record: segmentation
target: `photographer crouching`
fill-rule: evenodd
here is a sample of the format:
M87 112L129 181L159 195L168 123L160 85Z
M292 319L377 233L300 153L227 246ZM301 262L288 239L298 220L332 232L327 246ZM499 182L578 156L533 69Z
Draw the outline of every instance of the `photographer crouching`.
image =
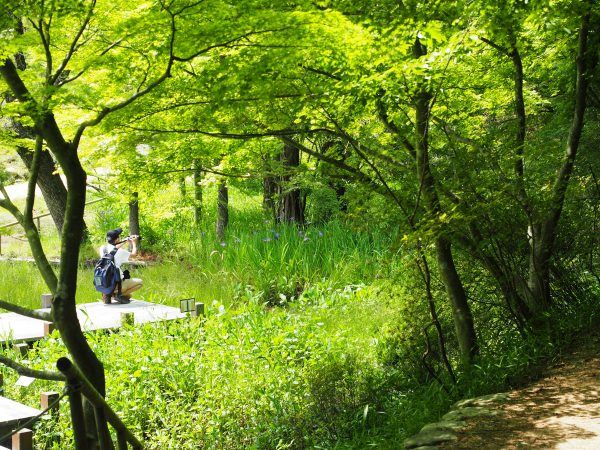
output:
M114 292L112 294L103 294L102 299L105 304L111 304L111 297L118 303L125 304L130 302L131 297L131 293L140 289L143 284L142 280L138 278L131 278L128 270L121 270L121 265L128 262L130 257L137 254L138 250L139 235L133 235L119 241L119 237L122 232L122 228L117 228L107 232L106 235L107 244L100 247L99 252L101 258L116 249L114 256L114 264L119 269L121 276L121 285L120 292ZM131 242L131 251L122 247Z

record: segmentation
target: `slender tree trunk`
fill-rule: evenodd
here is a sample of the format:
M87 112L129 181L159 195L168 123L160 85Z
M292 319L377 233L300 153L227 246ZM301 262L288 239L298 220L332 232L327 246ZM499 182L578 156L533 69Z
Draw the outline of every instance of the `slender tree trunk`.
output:
M202 214L202 206L203 194L201 182L202 180L202 176L201 165L199 160L195 160L194 163L193 182L194 180L194 221L196 225L201 224Z
M130 199L129 204L129 233L132 235L140 235L139 216L139 196L138 192L133 192Z
M305 220L304 213L304 206L301 195L300 189L290 186L292 177L288 172L281 176L278 186L279 194L278 221L283 222L291 222L299 224L304 224ZM285 142L281 158L283 169L286 172L298 167L300 163L300 152L298 148Z
M478 347L472 314L463 285L454 263L450 242L445 237L438 237L435 244L436 248L437 261L441 278L451 303L455 329L463 363L470 364L475 356L478 352Z
M139 214L139 197L138 192L133 192L130 199L129 204L129 235L140 235ZM138 242L138 249L141 249L139 240Z
M267 215L273 219L276 219L275 199L274 198L277 190L277 186L276 181L274 177L270 175L265 175L263 178L263 202L262 204L263 210Z
M423 279L424 285L432 323L436 330L438 338L438 345L441 357L445 367L453 383L456 384L456 378L451 364L448 357L446 347L446 341L438 315L432 290L431 279L431 274L426 256L422 250L420 243L419 244L419 255L416 260L417 266Z
M186 180L185 176L181 176L179 179L179 185L181 197L184 201L186 199L187 195L187 191Z
M521 273L517 273L514 268L497 256L493 251L489 252L485 250L483 235L476 223L470 223L469 228L471 233L472 239L464 239L461 241L472 257L480 261L495 280L502 293L507 306L517 323L520 330L525 329L527 322L532 318L532 313L526 302L523 288L525 281Z
M217 208L218 216L217 214L216 233L219 240L223 241L225 237L225 232L228 225L229 216L228 211L228 188L226 183L223 179L219 184L218 193L218 201Z
M582 19L578 40L577 69L577 75L575 91L575 107L563 162L553 186L549 211L543 219L532 227L533 237L531 248L528 285L531 296L531 303L538 315L550 307L551 303L550 278L550 266L554 251L554 246L558 232L558 227L569 183L573 170L583 129L589 80L598 60L599 39L596 33L590 36L590 29L591 13L588 12ZM598 25L598 18L594 17L594 23Z
M478 348L472 315L465 291L455 265L452 254L450 241L441 232L435 241L437 261L441 278L450 299L456 333L463 363L469 365L478 352ZM415 99L416 103L416 139L415 152L418 178L426 209L434 219L441 215L441 205L435 188L434 177L430 167L428 149L428 140L429 110L431 97L426 87L422 86ZM413 48L415 57L418 58L426 54L426 49L417 38Z

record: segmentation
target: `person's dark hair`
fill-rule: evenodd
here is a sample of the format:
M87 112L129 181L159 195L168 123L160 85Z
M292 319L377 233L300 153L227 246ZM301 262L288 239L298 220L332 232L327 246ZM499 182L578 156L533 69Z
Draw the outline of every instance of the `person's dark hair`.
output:
M106 234L106 238L108 243L110 244L114 244L116 242L123 230L120 227L113 230L109 230Z

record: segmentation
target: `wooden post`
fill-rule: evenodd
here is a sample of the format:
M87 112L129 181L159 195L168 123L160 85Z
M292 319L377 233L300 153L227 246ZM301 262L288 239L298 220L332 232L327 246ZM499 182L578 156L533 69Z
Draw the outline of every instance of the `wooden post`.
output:
M110 433L107 424L106 415L103 407L94 406L94 414L96 423L96 427L98 431L98 435L100 447L101 450L108 450L114 448L113 444L111 440Z
M118 449L121 450L127 450L128 448L127 441L124 432L120 431L117 432Z
M12 450L33 450L33 434L31 429L24 428L12 435Z
M51 308L52 304L52 300L53 296L52 294L42 294L41 297L41 307L44 308Z
M29 349L29 345L26 343L18 343L13 346L19 351L22 356L25 356L27 353Z
M55 326L53 322L44 322L44 336L46 337L50 335L55 329Z
M134 317L134 313L132 312L125 312L121 313L120 318L121 326L135 325L134 324L135 322Z
M4 396L4 378L2 373L0 373L0 396Z
M71 368L71 362L65 358L60 358L57 363L57 368L68 378L66 383L69 390L69 401L75 448L77 450L84 450L88 448L87 441L81 390L82 388L82 383L76 372L67 370Z
M58 392L52 391L48 391L46 392L42 392L40 398L40 405L42 410L45 410L50 407L53 403L57 401L60 395ZM58 419L59 411L59 403L53 406L49 412L53 418Z
M195 307L193 311L192 312L192 316L197 317L202 317L206 314L205 313L204 303L195 303Z

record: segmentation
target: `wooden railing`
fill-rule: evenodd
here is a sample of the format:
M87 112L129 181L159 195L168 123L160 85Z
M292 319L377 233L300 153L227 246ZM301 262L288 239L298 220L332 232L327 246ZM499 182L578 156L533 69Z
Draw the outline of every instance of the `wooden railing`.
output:
M33 450L33 425L49 412L57 419L59 403L65 396L69 396L69 401L75 448L77 450L86 450L90 448L83 409L83 397L93 405L99 446L99 450L115 450L106 422L110 424L116 431L118 450L127 450L129 444L134 450L143 449L142 443L132 434L114 411L79 370L68 358L64 357L58 360L56 366L64 374L66 384L64 392L60 394L56 392L44 392L41 396L41 411L22 405L17 402L0 397L3 407L11 407L11 412L6 421L0 424L1 435L0 440L0 450L6 449L2 445L5 441L12 438L12 450ZM4 434L8 426L12 431Z
M143 449L143 445L127 428L118 416L110 407L99 393L68 358L62 357L57 362L57 369L66 375L72 423L74 432L75 450L84 450L89 448L87 440L85 423L83 414L82 395L94 406L100 445L100 450L109 450L114 447L107 427L101 425L106 421L115 429L117 436L118 450L126 450L129 443L134 450Z
M0 255L2 255L2 230L8 228L19 225L18 221L0 225ZM33 217L33 219L37 221L37 228L39 233L41 225L40 219L51 215L48 211L48 213L41 214ZM92 200L86 203L85 206L92 204L105 200L103 197L98 199Z

